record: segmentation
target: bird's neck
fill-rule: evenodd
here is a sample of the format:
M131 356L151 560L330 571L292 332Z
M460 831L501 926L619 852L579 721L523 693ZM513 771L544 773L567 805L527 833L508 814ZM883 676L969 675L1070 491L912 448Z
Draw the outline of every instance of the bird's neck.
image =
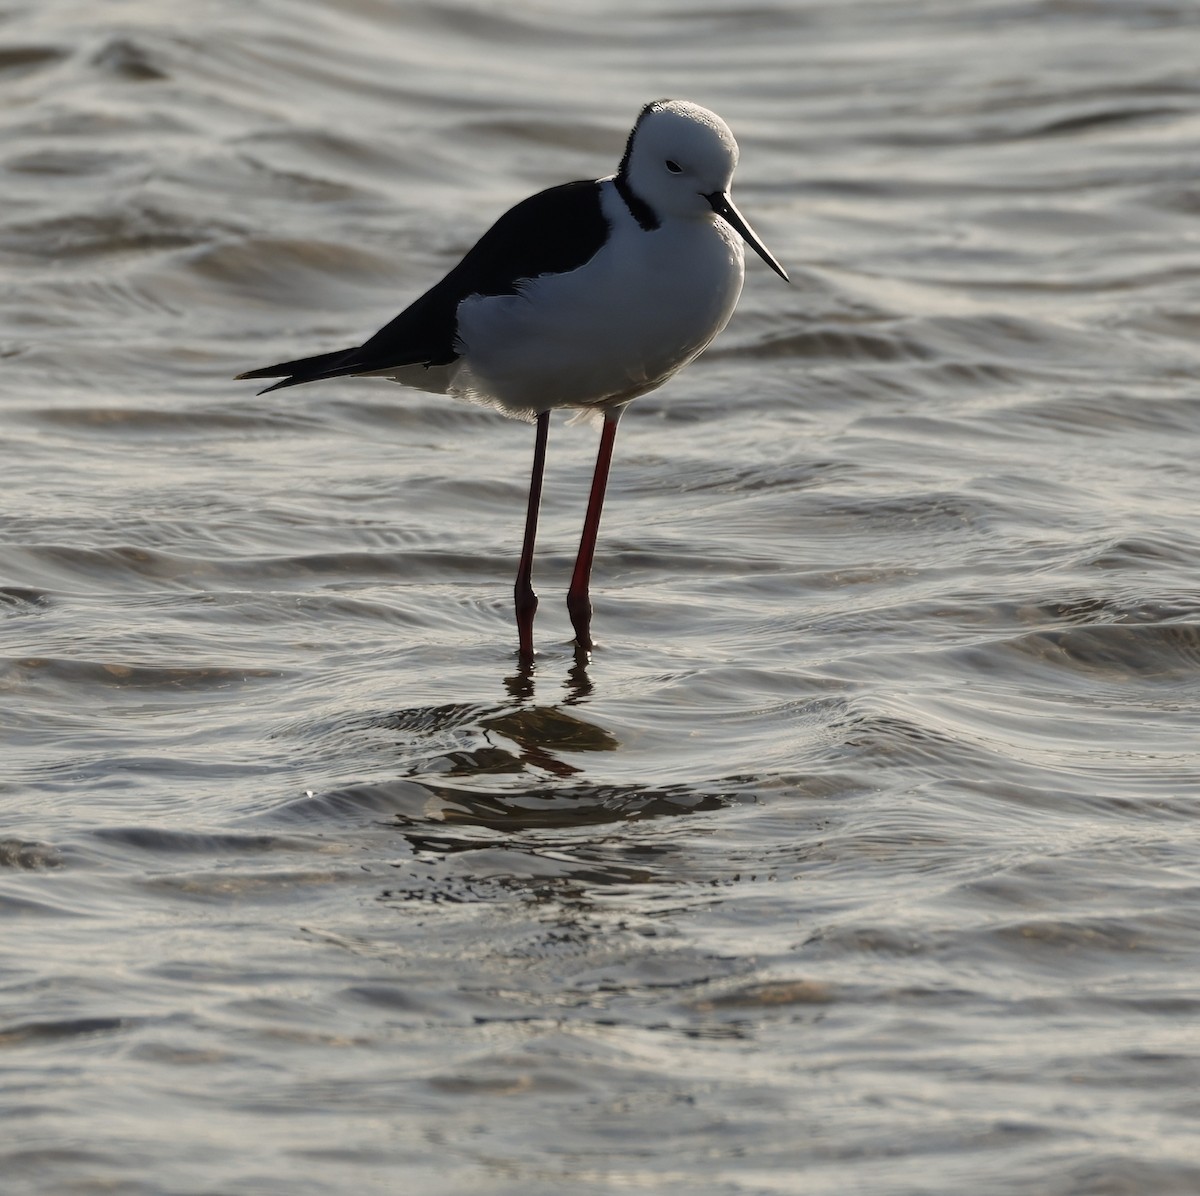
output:
M652 231L660 227L661 222L651 206L635 193L625 173L620 172L613 177L614 186L632 217L644 231Z

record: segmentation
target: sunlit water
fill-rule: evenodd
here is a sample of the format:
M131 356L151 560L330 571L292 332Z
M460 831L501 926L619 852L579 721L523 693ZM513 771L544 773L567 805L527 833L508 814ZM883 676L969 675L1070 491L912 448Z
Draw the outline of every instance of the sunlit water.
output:
M0 810L0 1185L6 1193L449 1193L1162 1194L1200 1191L1200 525L1200 222L1200 12L1186 0L482 4L220 0L194 5L14 0L0 11L0 460ZM358 341L439 276L505 208L535 188L612 171L636 110L660 95L689 97L724 114L743 146L736 199L797 282L790 290L752 257L742 306L715 349L623 420L594 579L598 652L577 663L563 601L595 449L595 429L553 423L538 567L540 657L531 673L517 670L511 596L532 432L480 409L362 379L255 397L236 371Z

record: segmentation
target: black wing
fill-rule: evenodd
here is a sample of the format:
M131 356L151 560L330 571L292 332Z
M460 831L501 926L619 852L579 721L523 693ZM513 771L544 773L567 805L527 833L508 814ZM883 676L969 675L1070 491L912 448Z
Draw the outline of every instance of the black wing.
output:
M543 275L565 273L584 265L602 247L609 231L601 206L601 186L596 181L580 181L553 187L524 200L505 213L442 280L360 346L261 368L238 375L240 379L284 377L267 391L311 381L415 365L445 365L456 360L457 308L470 295L517 294L518 282Z

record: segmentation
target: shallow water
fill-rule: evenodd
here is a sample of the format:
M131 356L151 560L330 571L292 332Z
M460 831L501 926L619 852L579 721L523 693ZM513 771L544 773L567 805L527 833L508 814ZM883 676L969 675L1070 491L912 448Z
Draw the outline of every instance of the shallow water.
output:
M1200 618L1197 458L1200 303L1200 18L1193 4L1138 0L488 5L222 0L189 7L24 0L0 10L0 335L3 475L0 556L0 912L0 1165L6 1193L946 1193L1191 1193L1199 1190ZM507 205L539 186L611 171L637 108L658 95L688 96L723 113L743 146L736 199L797 282L788 290L754 258L736 319L706 357L623 419L594 580L598 652L577 663L563 602L596 445L594 429L553 423L537 572L539 659L518 670L510 602L532 443L530 428L452 401L357 379L254 398L239 369L361 339L439 275Z

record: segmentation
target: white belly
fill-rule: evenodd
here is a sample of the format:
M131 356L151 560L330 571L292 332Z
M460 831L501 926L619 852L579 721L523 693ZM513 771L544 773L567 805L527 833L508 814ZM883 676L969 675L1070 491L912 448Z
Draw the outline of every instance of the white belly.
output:
M525 285L517 296L469 297L458 307L458 347L461 357L447 381L450 392L526 419L553 407L617 406L658 386L697 356L729 321L744 281L742 243L723 220L705 219L672 222L646 233L627 219L617 224L604 248L583 267L563 275L544 276Z

